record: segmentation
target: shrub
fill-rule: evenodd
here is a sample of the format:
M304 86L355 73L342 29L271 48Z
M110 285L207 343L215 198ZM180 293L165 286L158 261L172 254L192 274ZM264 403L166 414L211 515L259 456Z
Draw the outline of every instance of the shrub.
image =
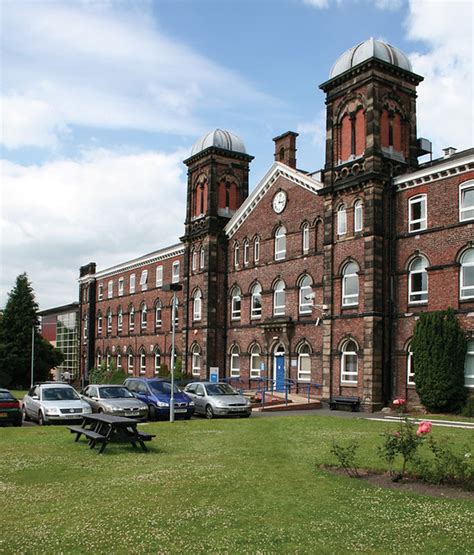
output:
M463 416L470 417L474 417L474 397L469 397L466 401L461 413Z
M340 465L344 470L348 476L353 477L359 477L359 475L356 463L356 452L359 446L356 442L354 442L345 447L333 442L333 445L331 449L331 453L338 459Z
M102 363L99 367L94 368L90 371L89 378L89 384L121 384L127 377L125 373L122 369L117 369L113 363L110 365L109 369L106 368L106 364Z
M390 476L394 482L400 481L404 478L408 463L415 461L418 448L422 443L426 435L430 432L431 426L431 422L420 422L415 432L415 425L410 422L408 418L400 421L400 426L398 431L385 433L385 440L382 446L378 448L379 455L388 462ZM402 467L400 471L395 470L395 463L400 456L402 459Z
M429 448L433 455L432 460L420 459L416 460L415 467L422 480L434 484L444 484L459 485L467 489L474 489L474 462L469 449L464 449L464 452L459 454L454 452L450 444L444 439L442 444L430 437L428 443Z
M416 389L422 403L428 410L436 412L453 412L461 408L466 398L466 390L464 386L464 367L467 344L465 336L461 329L452 309L445 311L439 311L428 313L422 313L416 324L411 345L413 353Z

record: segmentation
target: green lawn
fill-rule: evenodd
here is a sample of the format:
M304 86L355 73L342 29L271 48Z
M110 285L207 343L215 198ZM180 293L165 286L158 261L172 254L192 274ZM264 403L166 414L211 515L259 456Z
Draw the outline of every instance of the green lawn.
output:
M10 390L10 391L16 399L21 400L23 399L24 395L26 395L28 391L29 390Z
M333 439L343 442L354 438L360 443L364 465L382 469L375 447L381 442L380 433L391 425L367 420L317 416L291 416L242 420L194 421L143 425L146 431L157 434L149 453L138 452L125 445L110 445L102 456L87 449L84 439L77 443L65 427L0 428L0 487L2 498L0 553L319 553L474 553L474 505L468 501L426 497L377 488L360 481L325 473L316 464L334 462L330 449ZM461 446L472 440L472 430L434 429L436 437L450 437Z

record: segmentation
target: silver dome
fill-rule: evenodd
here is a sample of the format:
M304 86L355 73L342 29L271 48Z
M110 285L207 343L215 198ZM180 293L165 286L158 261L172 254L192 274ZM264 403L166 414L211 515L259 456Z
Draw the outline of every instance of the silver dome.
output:
M196 142L191 151L191 156L192 156L212 146L236 152L246 153L246 149L244 144L238 136L228 131L220 129L217 129L206 134Z
M412 71L412 66L407 56L400 50L382 41L371 38L360 43L343 53L335 62L330 72L330 80L355 66L373 57L377 58L386 62L394 65L408 71Z

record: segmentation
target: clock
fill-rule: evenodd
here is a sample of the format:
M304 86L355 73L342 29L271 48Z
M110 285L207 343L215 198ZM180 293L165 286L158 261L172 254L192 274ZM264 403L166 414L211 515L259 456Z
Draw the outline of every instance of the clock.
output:
M285 192L283 191L279 191L273 198L273 202L272 204L274 212L278 214L282 212L284 209L286 205L287 200L287 196Z

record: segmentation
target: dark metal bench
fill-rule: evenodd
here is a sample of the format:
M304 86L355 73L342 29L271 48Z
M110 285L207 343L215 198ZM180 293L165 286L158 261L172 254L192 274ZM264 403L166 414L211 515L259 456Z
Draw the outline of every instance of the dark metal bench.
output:
M108 441L107 437L92 430L78 426L69 426L68 428L71 432L76 434L75 442L77 442L82 434L83 435L88 438L89 446L92 450L96 443L102 443L100 451L101 453L105 447L105 445Z
M330 398L329 403L329 409L334 410L341 406L350 406L352 412L360 410L360 398L353 396L335 396Z

